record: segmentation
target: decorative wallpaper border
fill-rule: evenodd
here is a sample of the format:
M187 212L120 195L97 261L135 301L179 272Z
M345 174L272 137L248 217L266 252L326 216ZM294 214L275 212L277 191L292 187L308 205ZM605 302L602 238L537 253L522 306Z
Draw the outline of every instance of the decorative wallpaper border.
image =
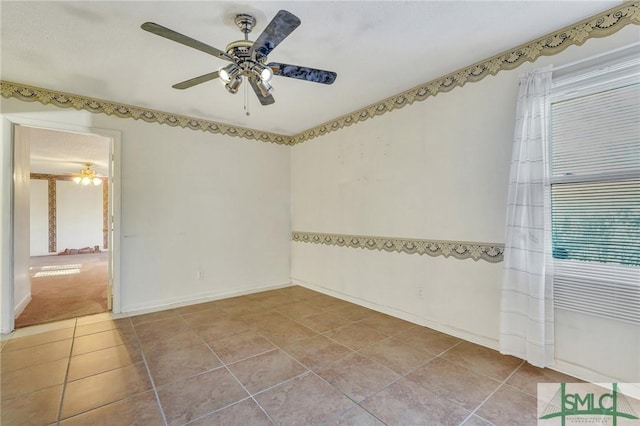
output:
M555 55L572 45L581 45L590 38L610 36L631 23L640 24L640 2L627 2L621 5L582 21L484 60L391 97L302 132L293 137L293 144L297 144L343 128L354 124L406 106L464 85L469 82L476 82L490 75L495 75L500 71L513 69L528 61L532 62L541 56Z
M557 54L572 45L581 45L590 38L605 37L613 34L629 24L640 25L640 1L624 3L594 16L469 66L343 116L311 128L292 136L273 133L165 112L41 88L8 81L0 81L0 95L5 98L15 98L25 101L35 101L46 104L127 118L176 126L213 133L284 145L295 145L357 123L403 107L464 85L469 82L476 82L490 75L495 75L500 71L513 69L526 62L532 62L541 56L547 56Z
M278 134L220 123L213 121L201 119L129 105L57 91L1 80L0 85L0 95L5 98L16 98L23 101L39 102L44 105L51 104L59 107L70 108L109 115L114 115L121 118L131 118L152 123L167 124L173 127L179 127L259 141L287 145L291 144L291 137Z
M476 261L481 259L493 263L502 262L504 253L504 244L468 242L413 239L338 234L292 231L292 241L299 242L321 244L343 247L357 248L411 254L426 254L433 257L440 256L447 257L451 256L458 259L472 259Z

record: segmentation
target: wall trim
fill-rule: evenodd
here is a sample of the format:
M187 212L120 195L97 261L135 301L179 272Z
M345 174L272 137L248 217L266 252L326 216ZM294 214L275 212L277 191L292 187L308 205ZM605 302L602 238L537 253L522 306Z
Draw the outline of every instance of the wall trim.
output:
M51 104L58 107L71 108L109 115L114 115L121 118L130 118L153 123L166 124L173 127L179 127L254 140L285 145L289 145L291 140L289 136L257 130L166 112L93 98L8 81L0 80L0 95L5 98L15 98L23 101L38 102L44 105Z
M0 79L0 95L5 98L16 98L23 101L29 101L103 114L112 115L122 118L130 118L207 132L284 145L295 145L412 104L451 90L456 87L461 87L470 82L477 82L490 75L495 75L502 70L511 70L526 62L533 62L541 56L554 55L573 45L581 45L591 38L600 38L614 34L629 24L640 25L640 1L627 2L586 19L506 51L383 100L301 132L292 136L235 126L218 122L78 95L6 81Z
M504 253L504 244L471 242L416 239L389 237L320 233L292 231L292 241L355 248L410 254L428 255L434 257L438 256L451 257L458 259L472 259L476 261L481 259L493 263L502 262Z

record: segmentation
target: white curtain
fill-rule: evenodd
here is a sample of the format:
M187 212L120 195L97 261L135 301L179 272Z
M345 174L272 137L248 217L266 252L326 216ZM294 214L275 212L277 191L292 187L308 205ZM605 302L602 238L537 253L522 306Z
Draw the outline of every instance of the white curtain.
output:
M549 190L547 174L547 147L549 98L551 86L551 66L525 74L521 79L517 105L516 127L513 147L508 196L503 278L501 300L500 349L502 353L516 356L542 368L553 364L554 354L552 280L550 216L550 208L545 202Z

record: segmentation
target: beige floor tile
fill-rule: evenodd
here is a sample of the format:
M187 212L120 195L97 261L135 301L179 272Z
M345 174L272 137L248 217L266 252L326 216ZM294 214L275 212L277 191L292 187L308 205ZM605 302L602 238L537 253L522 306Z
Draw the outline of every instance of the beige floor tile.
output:
M503 382L523 361L511 356L503 355L496 351L470 342L463 342L458 345L447 352L443 356L445 359L463 366L473 371L493 378Z
M352 322L347 319L329 311L322 311L322 312L299 319L297 320L303 325L321 333L337 328L350 324Z
M344 317L352 321L359 321L378 313L376 311L354 304L348 304L331 310L331 312Z
M499 387L501 383L488 377L480 375L468 369L440 358L436 358L417 370L408 375L407 379L421 385L450 400L455 402L470 411L474 410L493 392Z
M476 414L485 419L497 425L507 425L512 426L529 425L533 425L537 424L537 398L519 391L515 388L503 384L477 411Z
M169 310L164 310L141 315L131 316L130 319L133 325L137 325L149 322L157 321L157 320L173 318L177 317L179 315L172 309L167 309Z
M123 329L113 329L105 331L74 338L73 352L72 353L74 356L94 351L125 344L132 344L136 343L136 339L135 334L131 331Z
M318 296L322 294L318 292L298 285L287 287L280 290L280 293L288 295L299 299L304 300Z
M355 406L336 417L324 423L323 426L385 426L382 422L371 414L356 404Z
M203 339L191 329L186 329L175 333L169 334L153 339L146 340L139 342L146 357L153 357L184 349L203 344Z
M407 330L416 326L413 323L400 319L384 314L377 313L360 320L358 323L366 326L386 335L391 336Z
M246 398L248 396L246 392L234 377L224 368L220 368L180 381L168 385L158 389L158 394L167 422L169 426L181 425L204 416L226 406Z
M582 381L574 377L546 368L535 367L527 363L523 363L507 381L508 384L518 389L535 397L537 394L537 385L540 383L578 383Z
M251 394L258 392L302 374L308 370L294 359L284 352L280 350L274 350L228 365L228 367L242 384L244 385Z
M250 300L245 300L243 303L226 307L221 309L225 314L237 317L255 314L261 313L265 311L265 307L262 301Z
M18 350L53 342L69 339L73 338L74 328L67 328L65 329L55 330L27 336L14 338L9 341L3 349L3 351L11 351Z
M99 322L103 322L111 320L120 319L128 319L128 315L124 314L115 314L112 312L104 312L96 314L81 317L76 319L76 326L80 326L87 325Z
M26 394L63 383L67 369L68 359L64 358L54 361L48 362L25 368L3 372L1 376L1 396L3 400Z
M216 306L216 300L207 302L189 305L173 309L179 315L183 315L195 313L210 310L216 311L220 314L220 310Z
M255 396L257 401L277 424L302 425L312 425L319 424L343 412L355 404L334 388L319 378L314 373L309 373L277 386Z
M129 366L109 371L67 383L61 411L61 420L129 397L152 388L144 362Z
M151 322L142 323L134 326L136 334L141 342L162 338L172 334L187 330L190 328L188 323L181 317L177 316L175 316L165 319L161 319Z
M324 335L336 341L341 344L354 350L358 350L387 338L387 336L372 329L356 323L353 323L346 326L328 331Z
M161 386L193 376L222 366L221 362L215 354L210 350L208 346L202 344L200 345L157 356L152 356L147 358L147 363L156 387Z
M310 338L295 342L286 347L286 351L301 363L310 369L315 370L340 359L354 351L322 335L317 335Z
M129 398L112 403L67 419L60 422L60 426L110 426L114 425L141 426L164 426L164 421L157 401L153 391L148 391Z
M320 308L311 304L310 304L303 301L299 302L295 302L279 306L275 309L279 312L287 316L294 319L298 319L306 317L311 315L316 314L322 310Z
M417 348L431 353L437 355L450 349L461 342L461 340L452 336L424 327L416 326L403 332L394 335L395 338Z
M268 311L243 317L243 320L247 323L251 325L252 329L267 330L280 327L294 322L292 319L281 313L275 310L270 310Z
M301 287L290 287L146 314L130 318L101 314L44 327L28 327L2 337L2 424L53 426L62 400L62 425L153 425L157 424L202 426L212 424L322 424L326 425L449 424L476 426L515 424L510 417L521 416L523 425L535 418L536 383L578 381L549 369L539 369L478 345ZM69 362L67 387L63 397L61 388ZM155 381L160 402L150 388ZM498 383L510 375L508 385Z
M122 319L111 319L83 325L78 325L75 330L75 336L78 337L110 330L121 330L125 332L132 333L132 326L130 321L127 317Z
M59 321L16 329L13 333L14 338L24 337L36 334L52 331L70 328L74 328L77 322L76 318Z
M3 351L0 355L0 359L1 369L3 373L14 370L33 366L61 359L67 359L70 353L72 345L72 339L67 339L12 351Z
M473 416L468 417L461 426L495 426L490 422L479 417L475 415L471 415Z
M353 305L351 303L328 295L320 294L307 299L305 301L310 304L315 305L319 307L324 310L332 310Z
M274 345L255 332L251 331L241 333L218 340L210 341L209 345L222 360L227 364L276 349Z
M456 404L441 397L429 390L406 379L402 379L365 401L360 405L388 425L458 425L468 417L471 413Z
M264 294L267 292L261 292L254 296L254 295L243 296L239 296L217 300L215 304L216 308L217 308L226 313L228 309L232 309L243 305L253 301L260 294Z
M259 301L262 309L271 309L294 302L301 301L293 296L287 294L277 293L273 293L272 295L262 298Z
M400 374L405 374L423 365L433 358L434 355L418 349L391 337L364 348L358 352L364 355L395 371Z
M200 311L182 314L182 318L191 326L193 327L211 324L216 325L219 321L223 321L228 318L227 314L223 312L217 307L212 309L208 309Z
M0 412L0 423L4 426L41 426L55 423L58 414L58 410L62 393L62 385L58 385L22 396L2 401Z
M242 320L235 318L219 318L217 321L209 323L198 323L196 322L192 323L192 329L199 335L200 335L205 342L209 342L227 337L251 330L253 328Z
M137 344L131 343L112 347L71 357L67 381L73 381L96 374L142 362L142 354Z
M317 334L316 332L295 321L288 319L265 327L259 326L260 334L272 342L281 347L288 345L296 341L311 337Z
M357 353L353 353L341 359L318 370L317 374L332 385L356 402L360 402L387 386L400 377L400 375L388 368Z
M247 399L215 412L191 423L187 426L199 426L226 425L230 426L235 425L268 426L274 425L269 418L261 408L250 398Z

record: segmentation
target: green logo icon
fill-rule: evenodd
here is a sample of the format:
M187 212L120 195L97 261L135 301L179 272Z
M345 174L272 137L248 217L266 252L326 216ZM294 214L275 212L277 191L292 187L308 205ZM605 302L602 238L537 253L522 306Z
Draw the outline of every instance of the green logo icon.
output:
M590 388L591 391L581 392L567 392L566 383L561 383L559 389L547 405L539 419L544 420L555 418L560 418L562 426L565 426L568 417L577 416L581 416L584 420L585 416L611 417L613 426L617 426L618 418L623 418L635 420L639 419L624 394L620 392L617 383L613 383L611 389L605 389L601 392L597 392Z

